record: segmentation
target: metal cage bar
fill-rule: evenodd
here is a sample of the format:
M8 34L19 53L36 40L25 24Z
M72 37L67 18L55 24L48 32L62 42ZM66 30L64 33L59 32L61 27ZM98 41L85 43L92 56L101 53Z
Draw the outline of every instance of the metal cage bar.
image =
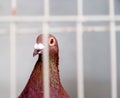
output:
M10 98L16 98L16 52L15 54L16 48L16 36L15 32L16 34L15 25L16 24L12 23L10 25Z
M49 16L49 18L45 18L45 16L0 16L0 22L47 22L45 21L49 22L47 21L52 22L82 22L80 21L87 22L91 21L94 22L107 21L108 22L112 20L110 15L89 15L79 16L79 20L78 17L73 15L68 15L70 16ZM120 21L120 15L116 15L112 18L116 21ZM15 8L13 11L14 12L16 12Z
M16 98L17 97L16 94L16 26L15 22L11 22L10 25L10 98ZM16 5L16 0L12 0L11 3L11 10L12 8L11 12L13 12L10 14L15 15Z
M83 31L86 32L101 32L110 31L110 26L85 26L84 28L83 26ZM42 28L19 28L21 29L18 28L16 33L19 34L31 34L39 32L42 32ZM76 29L73 27L67 26L65 27L59 27L51 28L53 27L49 28L50 33L51 32L57 32L55 33L64 32L76 32ZM4 29L0 29L0 35L2 35L8 32L8 30ZM116 33L118 31L120 31L120 26L114 26L116 27L115 29Z
M77 42L77 49L76 47L77 51L76 54L77 52L77 80L78 84L77 82L78 88L77 92L78 94L78 98L84 98L84 77L83 62L83 26L82 21L79 21L79 17L83 17L83 0L77 0L77 5L78 3L77 8L78 8L77 11L78 15L77 18L79 22L77 22L76 34L77 32L76 36L77 40L76 38Z
M113 14L115 14L114 7L114 0L109 0L109 13L111 18L110 23L110 42L111 56L111 67L110 65L111 69L111 98L117 98L117 59L116 56L117 58L116 54L117 50L116 52L116 37L115 24L115 20L114 19L115 15Z
M43 69L44 83L44 98L50 98L50 93L49 88L50 90L50 86L49 83L50 85L49 81L50 83L49 78L49 54L47 40L48 42L48 37L49 36L45 35L49 33L49 27L48 22L44 22L42 23L42 27L43 35L44 33L43 39L45 46L46 47L44 52L43 55L43 65L44 63ZM46 21L49 17L49 0L44 0L44 15Z

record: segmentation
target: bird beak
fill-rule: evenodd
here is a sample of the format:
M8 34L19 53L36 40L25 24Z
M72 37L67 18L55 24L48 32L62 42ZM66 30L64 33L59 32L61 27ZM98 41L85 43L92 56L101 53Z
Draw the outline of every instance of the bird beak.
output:
M34 48L33 57L37 55L42 53L42 49L43 50L45 46L44 45L40 43L38 45L37 42L34 46Z

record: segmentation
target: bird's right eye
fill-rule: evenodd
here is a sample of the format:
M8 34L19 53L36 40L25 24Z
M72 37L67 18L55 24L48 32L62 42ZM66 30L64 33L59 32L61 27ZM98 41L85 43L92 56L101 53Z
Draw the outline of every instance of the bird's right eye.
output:
M55 39L51 37L49 41L49 45L52 46L56 45L55 44Z

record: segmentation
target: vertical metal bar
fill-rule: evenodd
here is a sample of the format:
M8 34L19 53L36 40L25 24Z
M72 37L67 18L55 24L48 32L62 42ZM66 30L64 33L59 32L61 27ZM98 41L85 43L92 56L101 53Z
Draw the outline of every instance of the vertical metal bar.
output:
M44 0L44 16L47 17L45 16L49 17L49 0Z
M12 9L14 7L16 7L16 0L11 0L11 5Z
M49 84L49 57L48 44L47 45L48 40L48 36L47 35L49 31L49 29L48 20L47 22L43 22L42 27L44 35L43 38L45 45L45 49L43 57L44 68L42 69L44 69L43 73L44 77L44 98L50 98L50 94L49 87L50 89ZM44 0L44 16L47 21L49 17L49 0Z
M50 88L49 85L49 57L48 44L48 35L47 37L48 31L48 23L43 23L43 30L44 36L43 37L43 41L45 45L45 49L43 50L45 50L43 54L44 54L43 57L43 64L44 64L43 68L44 72L43 70L44 80L44 98L50 98L50 94L49 89Z
M82 26L81 24L77 24L77 36L76 34L77 42L77 74L78 88L78 98L84 98L84 76L83 63L83 39ZM81 31L80 29L81 27Z
M116 35L114 30L115 26L114 28L114 23L113 22L109 24L111 24L110 27L111 28L110 32L111 30L110 35L110 42L111 56L111 95L112 97L110 98L117 98L117 63L116 59L117 61L116 54Z
M83 30L82 21L80 22L78 22L80 17L84 16L83 15L83 0L76 0L78 1L77 5L78 3L77 8L78 6L78 14L77 29L76 28L77 34L76 33L77 42L77 73L78 87L78 98L84 98L84 76L83 61Z
M16 26L14 25L17 25L13 22L11 22L10 25L10 98L17 98L16 95ZM12 15L14 15L16 14L16 0L12 0L11 3L12 13L11 11Z
M16 15L16 0L12 0L11 3L12 10L10 11L12 11L12 15Z
M116 48L116 35L115 24L114 13L115 15L114 6L114 0L109 0L109 4L110 10L109 9L110 13L109 11L111 20L110 23L110 42L111 56L111 98L117 98L117 63Z
M10 26L10 98L16 98L16 55L15 57L16 53L16 38L15 31L16 33L15 27L15 23L11 23Z

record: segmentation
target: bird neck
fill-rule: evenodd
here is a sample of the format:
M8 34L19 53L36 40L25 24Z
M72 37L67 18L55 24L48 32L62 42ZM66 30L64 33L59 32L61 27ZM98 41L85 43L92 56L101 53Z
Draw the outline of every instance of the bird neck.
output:
M52 88L56 88L57 89L61 87L61 84L60 79L58 65L59 65L58 61L59 63L59 58L58 54L50 54L49 57L49 74L50 72L49 76L50 86ZM37 65L41 65L42 70L41 71L43 74L43 65L44 67L43 62L43 58L40 54L38 61L38 63L42 63L43 64L39 64ZM42 79L43 81L43 77L44 77L43 75Z
M50 73L49 71L50 75L50 85L52 88L56 88L57 89L61 87L61 85L59 73L58 65L59 63L58 64L59 60L59 56L57 55L58 56L52 55L50 55L49 58L49 67L50 71L49 69Z

